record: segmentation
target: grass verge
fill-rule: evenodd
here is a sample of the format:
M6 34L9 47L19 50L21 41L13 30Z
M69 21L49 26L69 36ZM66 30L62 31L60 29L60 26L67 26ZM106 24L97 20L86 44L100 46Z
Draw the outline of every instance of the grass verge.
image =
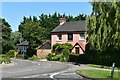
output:
M110 71L100 70L80 70L78 71L77 72L77 73L84 77L88 78L92 78L96 79L97 78L102 78L100 79L105 78L107 78L111 80L114 80L115 77L115 80L120 80L120 73L116 72L118 71L114 72L114 76L113 79L110 79L111 74Z

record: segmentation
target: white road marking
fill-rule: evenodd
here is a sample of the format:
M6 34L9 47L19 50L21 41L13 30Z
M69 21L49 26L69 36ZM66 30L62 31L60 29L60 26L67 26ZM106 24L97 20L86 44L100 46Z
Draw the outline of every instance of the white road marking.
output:
M33 75L31 76L26 76L22 78L33 78L38 76L40 75Z
M60 72L56 72L58 73L54 73L49 76L51 78L52 78L56 75L60 74Z

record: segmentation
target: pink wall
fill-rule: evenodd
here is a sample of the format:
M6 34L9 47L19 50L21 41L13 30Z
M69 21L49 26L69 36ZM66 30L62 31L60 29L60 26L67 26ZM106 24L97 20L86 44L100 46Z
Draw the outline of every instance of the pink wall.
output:
M51 44L54 45L56 43L62 43L60 44L65 43L70 43L74 46L76 43L80 43L84 50L85 48L86 43L86 39L84 40L80 40L80 34L78 33L74 33L73 36L73 40L72 41L68 41L68 35L65 33L61 33L62 35L62 40L61 41L57 41L57 34L60 34L58 33L52 33L51 36ZM80 48L80 53L83 53L81 49ZM75 52L75 49L73 49L73 52Z

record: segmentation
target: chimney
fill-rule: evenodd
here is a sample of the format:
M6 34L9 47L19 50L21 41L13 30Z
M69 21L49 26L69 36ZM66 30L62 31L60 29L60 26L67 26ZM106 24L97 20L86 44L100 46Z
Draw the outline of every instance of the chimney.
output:
M66 21L66 19L64 18L60 18L59 20L60 24L58 25L63 25Z

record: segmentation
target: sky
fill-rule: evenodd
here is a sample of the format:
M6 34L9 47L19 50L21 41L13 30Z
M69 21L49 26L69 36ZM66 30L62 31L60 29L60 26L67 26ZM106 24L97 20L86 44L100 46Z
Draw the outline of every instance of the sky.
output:
M79 14L85 14L90 15L92 11L92 7L90 3L86 2L2 2L2 13L0 13L0 17L5 18L6 20L11 26L13 32L16 31L18 31L18 26L20 23L21 22L22 22L24 16L29 17L30 15L33 16L38 16L42 14L42 13L47 14L53 14L55 12L62 14L66 13L64 14L68 15L77 16Z

